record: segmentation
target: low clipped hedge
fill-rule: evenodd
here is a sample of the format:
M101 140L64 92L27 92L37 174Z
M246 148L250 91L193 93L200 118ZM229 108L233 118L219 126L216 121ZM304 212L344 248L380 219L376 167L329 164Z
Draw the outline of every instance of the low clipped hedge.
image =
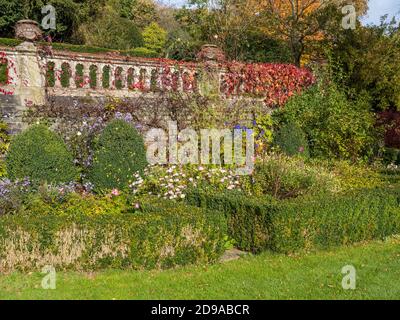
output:
M90 209L86 208L82 214L78 206L69 210L70 214L65 213L65 207L47 209L36 201L29 210L19 214L0 216L0 272L9 272L20 270L40 271L43 266L50 265L59 270L67 269L82 270L93 270L103 268L162 269L180 265L209 263L218 259L224 250L226 231L226 222L222 216L203 209L182 205L166 206L144 205L143 210L108 214L87 214ZM92 211L96 212L95 203Z
M11 47L17 46L23 42L24 41L12 38L0 38L0 46L4 46Z
M384 189L364 190L342 195L323 195L279 201L272 198L248 198L242 195L229 193L214 195L209 195L196 191L191 191L187 197L187 201L191 204L225 213L228 223L228 233L236 242L238 247L244 250L256 252L268 249L276 252L291 253L303 250L321 249L373 239L382 239L387 236L400 233L400 190L386 188Z
M54 42L50 44L42 41L43 42L38 42L42 45L47 46L51 45L52 49L63 51L67 51L79 53L91 53L95 54L100 53L100 54L115 53L120 54L126 56L139 57L156 58L160 56L157 52L143 47L139 47L127 50L119 50L99 47L84 45L69 44L67 43ZM9 38L0 38L0 46L11 47L19 46L23 41L17 39Z

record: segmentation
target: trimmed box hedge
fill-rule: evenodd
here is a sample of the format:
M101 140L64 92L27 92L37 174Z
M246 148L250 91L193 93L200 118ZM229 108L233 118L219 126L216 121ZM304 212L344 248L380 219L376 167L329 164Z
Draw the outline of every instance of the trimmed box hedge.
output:
M179 265L208 263L217 260L224 251L226 236L226 221L222 216L203 209L181 205L144 205L143 210L115 214L88 214L91 208L85 208L86 213L71 214L71 212L79 212L79 208L71 209L69 214L64 211L65 205L55 210L40 203L33 203L30 210L20 214L0 216L0 272L9 272L20 270L40 271L43 266L50 265L57 269L92 270L102 268L164 269Z
M201 207L209 208L220 212L226 216L228 223L228 234L235 240L238 247L244 250L258 252L267 249L277 252L290 253L302 250L321 249L373 239L382 239L387 236L400 233L400 190L387 188L383 189L364 190L342 195L323 195L279 201L269 197L257 198L248 198L240 194L228 192L223 194L209 195L196 191L191 191L187 197L187 201L191 204Z

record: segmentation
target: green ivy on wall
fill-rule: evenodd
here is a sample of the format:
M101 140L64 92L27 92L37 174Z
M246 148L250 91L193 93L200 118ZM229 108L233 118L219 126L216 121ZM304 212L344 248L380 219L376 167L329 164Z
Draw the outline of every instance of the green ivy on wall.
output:
M70 86L71 70L71 69L68 63L64 62L61 66L61 72L60 79L62 87L66 88Z
M7 65L6 63L0 63L0 84L6 84L8 80L8 76Z
M54 68L55 66L54 62L49 62L47 63L46 78L46 85L49 87L54 87L55 85L55 72Z
M95 89L97 86L97 66L93 65L91 65L89 69L89 80L90 88Z
M110 86L110 66L104 66L103 69L102 81L102 85L104 89L108 89Z
M77 88L82 88L84 84L84 66L81 64L77 64L75 70L75 83Z
M123 69L121 67L117 67L115 71L115 88L119 90L123 88L123 80L122 75Z

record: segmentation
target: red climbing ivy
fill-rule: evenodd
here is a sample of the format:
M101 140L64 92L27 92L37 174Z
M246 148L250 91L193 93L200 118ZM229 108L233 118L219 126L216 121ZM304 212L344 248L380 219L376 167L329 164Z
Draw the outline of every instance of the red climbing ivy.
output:
M13 70L16 75L16 70L14 62L11 60L7 59L7 54L4 52L0 52L0 65L3 65L5 71L4 76L4 80L0 83L0 93L6 95L13 95L14 93L15 92L11 91L5 89L1 87L3 85L7 85L11 84L13 80L11 76L10 75L10 69L14 69Z
M225 65L226 73L222 76L221 91L228 96L238 94L247 94L253 96L264 98L267 105L275 107L284 105L290 97L311 85L315 82L314 77L310 70L303 68L299 68L293 65L285 64L274 64L270 63L262 64L249 64L233 62Z

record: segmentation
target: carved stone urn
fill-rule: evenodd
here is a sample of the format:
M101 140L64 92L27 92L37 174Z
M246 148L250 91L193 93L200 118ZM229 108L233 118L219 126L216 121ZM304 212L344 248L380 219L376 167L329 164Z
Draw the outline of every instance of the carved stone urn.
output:
M199 53L198 52L197 58L199 61L211 63L221 63L225 61L226 60L224 52L217 46L212 44L206 44L201 47L201 49Z
M21 40L31 42L39 40L41 40L43 34L37 22L32 20L21 20L16 23L15 29L15 33L16 37L17 38Z

